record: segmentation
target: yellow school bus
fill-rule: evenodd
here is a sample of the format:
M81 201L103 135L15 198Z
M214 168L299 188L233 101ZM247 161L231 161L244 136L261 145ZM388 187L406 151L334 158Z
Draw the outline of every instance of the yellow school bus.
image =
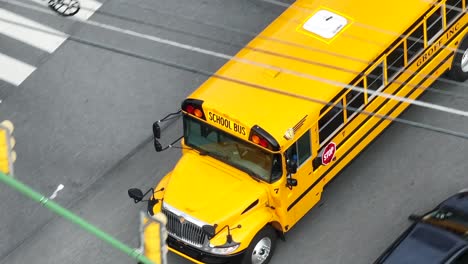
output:
M365 0L298 0L288 8L273 22L196 90L182 103L181 112L183 120L182 155L175 167L158 184L148 206L149 214L163 212L168 218L167 229L169 250L196 263L268 263L272 257L277 239L283 237L320 199L325 186L390 124L390 120L366 114L362 111L396 117L409 106L408 102L382 97L379 92L406 98L415 99L442 74L463 82L468 76L467 0L397 0L387 1ZM159 152L162 148L158 141L160 130L155 124L155 146ZM152 247L151 243L145 243L147 249ZM364 90L349 89L357 86ZM305 73L306 77L293 73Z

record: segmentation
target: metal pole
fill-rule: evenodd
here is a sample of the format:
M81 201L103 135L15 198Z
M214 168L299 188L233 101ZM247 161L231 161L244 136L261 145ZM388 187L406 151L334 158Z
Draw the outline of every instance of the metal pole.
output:
M113 247L125 253L140 263L149 264L156 264L135 249L128 246L113 237L105 232L92 225L86 221L48 198L37 192L21 182L5 174L0 172L0 181L6 184L12 188L42 205L58 215L70 221L109 244Z

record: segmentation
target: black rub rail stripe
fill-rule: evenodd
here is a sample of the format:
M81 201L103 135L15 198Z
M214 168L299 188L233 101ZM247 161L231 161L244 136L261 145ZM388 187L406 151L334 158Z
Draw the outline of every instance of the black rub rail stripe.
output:
M293 202L288 206L287 211L289 211L309 192L327 175L328 175L333 168L337 165L342 158L340 158L317 180L309 187ZM412 89L408 96L414 93L422 83L423 83L451 56L452 56L453 52L447 56L428 74ZM350 147L348 151L341 156L344 157L357 145L366 137L378 127L385 119L381 119L378 123L373 126L364 136L351 147ZM394 92L397 93L412 79L417 75L416 70L407 80L401 84L399 88ZM356 129L349 133L347 137L343 140L341 144L342 144L348 140L350 136L354 135L355 131L361 126L357 126ZM448 44L463 31L465 27L463 27L460 31L447 41ZM387 98L375 111L378 112L391 98ZM404 102L400 102L392 108L389 112L390 114ZM432 60L428 60L422 65L418 68L424 68L429 62L432 62ZM373 116L368 116L360 125L367 122ZM445 49L439 49L433 56L436 56Z

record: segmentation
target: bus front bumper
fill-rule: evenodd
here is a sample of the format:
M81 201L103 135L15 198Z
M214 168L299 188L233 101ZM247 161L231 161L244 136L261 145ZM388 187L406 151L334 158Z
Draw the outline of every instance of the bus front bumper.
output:
M240 263L244 256L245 251L240 252L233 255L225 255L227 256L216 255L205 252L176 240L170 236L168 236L167 243L170 251L195 263L200 264L198 263L221 264L236 263Z

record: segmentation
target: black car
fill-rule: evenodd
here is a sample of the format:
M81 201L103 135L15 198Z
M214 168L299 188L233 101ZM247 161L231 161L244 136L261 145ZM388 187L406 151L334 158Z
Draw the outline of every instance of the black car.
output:
M465 189L447 199L431 211L421 216L412 214L409 218L413 223L373 264L468 264L468 189Z

